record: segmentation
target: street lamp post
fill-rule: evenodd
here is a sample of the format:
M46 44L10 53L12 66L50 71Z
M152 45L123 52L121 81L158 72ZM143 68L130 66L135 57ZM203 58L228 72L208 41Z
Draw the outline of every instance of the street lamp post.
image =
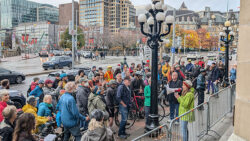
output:
M158 79L157 81L158 71L158 66L157 68L158 60L158 54L159 42L163 42L164 41L160 38L169 34L171 29L171 25L172 25L174 21L174 17L172 16L168 16L165 18L164 10L165 12L167 9L166 5L162 5L160 1L158 0L152 0L153 5L152 3L146 6L146 10L148 11L147 15L149 15L148 19L145 14L141 14L138 18L139 24L140 22L141 30L142 34L143 34L148 37L147 45L152 49L152 70L151 77L152 81L151 90L151 105L150 110L149 121L146 126L146 131L149 131L159 126L158 105L158 101L157 97L158 97L157 91L157 87ZM164 19L168 27L168 32L163 34L161 34L161 29L164 22ZM144 32L144 24L147 23L149 27L149 33Z
M229 45L234 39L234 35L235 35L233 31L232 32L232 27L230 27L231 25L230 21L226 21L225 23L225 27L223 27L224 32L221 32L220 35L221 41L225 43L226 52L225 59L225 70L224 85L223 83L224 87L225 87L229 85L229 80L228 76L229 70Z

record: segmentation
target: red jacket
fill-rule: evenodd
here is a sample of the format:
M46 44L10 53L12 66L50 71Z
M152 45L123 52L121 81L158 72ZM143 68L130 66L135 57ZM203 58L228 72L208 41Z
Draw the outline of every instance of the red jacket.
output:
M205 65L204 61L200 61L199 60L198 65L202 67L200 68L204 68L205 66Z
M32 82L31 85L31 91L35 89L35 88L38 84L36 82Z
M4 118L3 117L2 113L5 107L7 107L7 103L6 102L2 102L1 100L0 105L0 122L2 122Z

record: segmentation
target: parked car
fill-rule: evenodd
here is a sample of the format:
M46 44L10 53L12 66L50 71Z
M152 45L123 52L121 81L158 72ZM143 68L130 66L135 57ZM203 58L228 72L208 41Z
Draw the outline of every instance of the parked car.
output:
M68 56L72 56L72 52L70 51L64 51L64 55Z
M72 66L72 61L71 57L67 56L55 56L48 61L44 63L43 63L42 67L43 65L44 70L48 70L49 68L56 69L62 68L66 66L67 67L71 68Z
M54 79L56 74L59 73L59 74L64 73L66 73L68 77L68 80L71 81L75 81L76 74L77 76L78 74L79 69L80 70L84 70L86 76L87 75L88 75L91 70L91 69L87 67L85 68L75 68L70 70L66 70L55 72L50 73L48 76L48 77L52 78L52 81Z
M49 57L49 55L48 51L44 50L42 50L41 52L40 50L39 56L42 57Z
M26 99L24 95L22 94L23 93L17 90L10 90L12 89L8 90L9 92L10 100L14 103L10 103L13 105L17 107L17 109L18 109L22 108L25 104L26 103Z
M19 84L23 82L22 81L26 80L25 79L25 75L21 73L5 69L6 68L0 68L0 81L4 79L8 79L12 84L15 83Z
M62 55L62 51L56 50L53 51L54 56L61 56Z
M191 60L194 61L199 59L202 58L201 55L198 54L198 52L189 52L187 56L187 60Z
M91 52L90 51L86 51L85 53L84 51L84 56L82 57L86 58L90 58L91 56ZM92 57L94 57L94 53L92 53Z

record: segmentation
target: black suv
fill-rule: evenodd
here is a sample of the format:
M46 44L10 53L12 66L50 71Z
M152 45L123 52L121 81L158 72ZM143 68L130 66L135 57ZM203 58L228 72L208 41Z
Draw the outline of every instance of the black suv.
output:
M49 68L56 69L66 67L64 66L71 68L72 66L72 61L71 57L67 56L56 56L52 58L48 61L44 63L43 63L42 67L43 65L44 70L48 70Z

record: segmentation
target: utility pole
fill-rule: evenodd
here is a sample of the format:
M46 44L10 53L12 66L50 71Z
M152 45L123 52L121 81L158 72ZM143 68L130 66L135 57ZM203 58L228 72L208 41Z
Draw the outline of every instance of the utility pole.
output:
M78 17L77 19L78 12L77 14L78 10L76 10L76 37L75 41L76 39L75 45L76 53L78 49L77 47L78 43L78 42L77 35L78 37L77 31L78 33Z
M74 36L74 32L72 32L72 68L74 68L75 58L75 44L74 46L75 41ZM72 30L74 30L74 0L72 0Z
M173 35L172 46L175 50L175 20L174 21L173 24ZM175 61L175 54L176 53L172 52L172 65L174 65ZM176 9L174 8L173 12L173 16L174 18L175 19L176 15Z
M186 42L186 35L184 35L184 56L185 54Z

